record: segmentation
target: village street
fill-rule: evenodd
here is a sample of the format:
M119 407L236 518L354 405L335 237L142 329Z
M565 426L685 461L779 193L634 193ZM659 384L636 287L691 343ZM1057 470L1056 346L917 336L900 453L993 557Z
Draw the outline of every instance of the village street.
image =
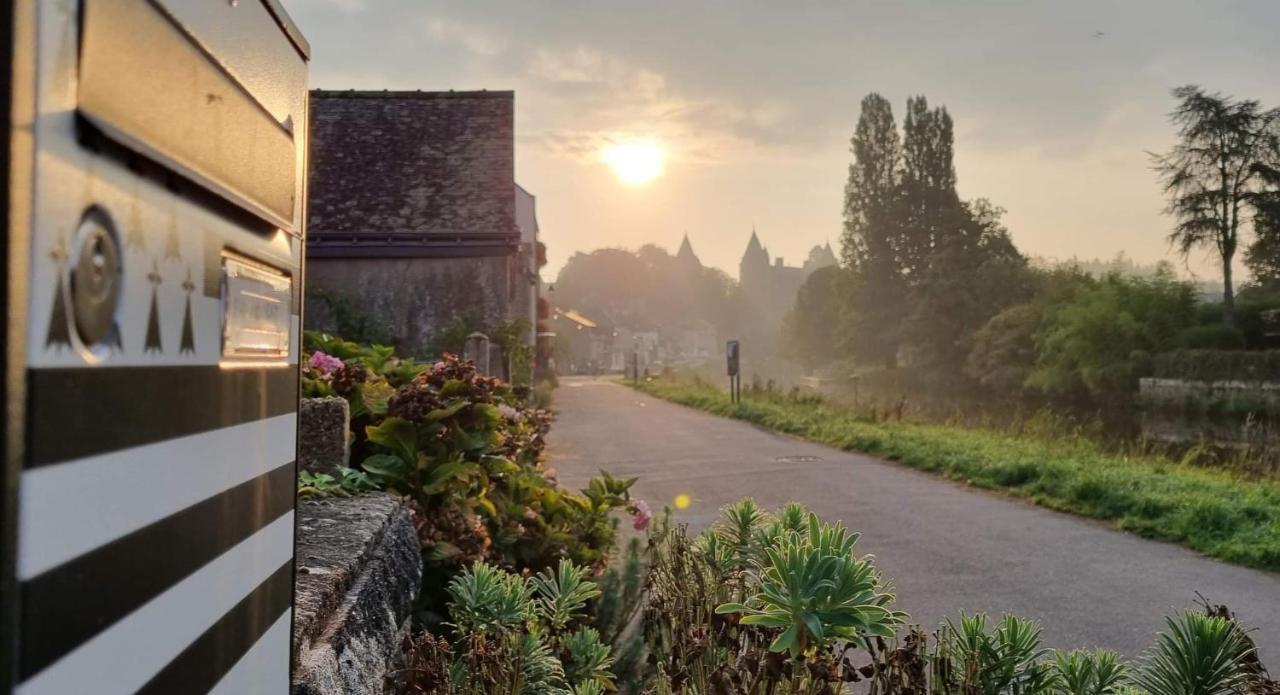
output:
M956 611L999 613L1006 611L1042 620L1047 647L1110 647L1129 657L1138 656L1171 611L1194 605L1197 590L1216 603L1227 603L1254 632L1264 663L1280 660L1280 576L1225 564L1174 545L1150 541L1093 522L1062 514L868 457L845 453L654 399L613 381L565 377L555 395L556 420L550 436L550 461L566 486L578 488L600 468L619 476L641 478L633 491L659 511L679 494L688 494L693 502L675 516L699 531L714 520L721 505L749 495L769 509L796 499L830 520L840 520L863 535L857 549L877 556L879 566L897 587L898 607L911 613L912 621L930 628Z

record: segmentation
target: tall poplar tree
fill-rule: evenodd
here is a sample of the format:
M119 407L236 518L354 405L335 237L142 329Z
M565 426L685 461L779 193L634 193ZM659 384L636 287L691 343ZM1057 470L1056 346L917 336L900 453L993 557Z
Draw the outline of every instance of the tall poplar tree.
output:
M901 143L889 100L873 92L862 99L860 116L849 148L854 161L850 164L845 192L844 227L841 238L842 261L852 271L850 313L847 325L848 341L861 360L895 366L900 334L899 324L905 308L906 288L899 264L901 237L895 214L899 194Z
M933 255L948 234L954 232L961 223L963 212L956 188L956 174L954 164L953 123L945 108L930 109L924 95L908 99L903 124L903 151L898 216L902 231L902 271L913 286L926 271Z

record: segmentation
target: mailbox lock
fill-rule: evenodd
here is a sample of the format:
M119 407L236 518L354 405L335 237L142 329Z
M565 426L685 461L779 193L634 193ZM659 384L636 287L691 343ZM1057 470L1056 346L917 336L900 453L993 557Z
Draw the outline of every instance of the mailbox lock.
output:
M81 341L85 346L94 346L109 336L115 321L122 286L120 250L110 218L99 207L92 207L86 212L76 235L75 254L71 264L69 286L75 326Z

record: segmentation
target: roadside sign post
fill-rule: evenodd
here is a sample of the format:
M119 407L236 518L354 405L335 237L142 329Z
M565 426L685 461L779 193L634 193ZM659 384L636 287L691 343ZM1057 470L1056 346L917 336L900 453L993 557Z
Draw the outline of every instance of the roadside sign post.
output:
M732 402L736 403L740 402L740 371L739 340L731 340L726 343L726 348L727 370L729 378L730 394Z
M308 107L308 45L276 0L211 3L188 0L77 0L59 6L17 1L0 10L4 61L0 90L5 119L3 154L6 252L3 296L11 329L5 332L5 424L2 564L4 631L0 693L31 695L93 692L286 694L290 687L294 519Z

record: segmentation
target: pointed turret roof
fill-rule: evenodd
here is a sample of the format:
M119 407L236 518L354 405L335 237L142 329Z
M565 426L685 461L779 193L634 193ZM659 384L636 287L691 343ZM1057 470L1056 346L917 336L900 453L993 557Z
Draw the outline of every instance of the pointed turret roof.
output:
M742 259L740 265L744 265L751 264L758 265L762 263L767 266L770 262L768 252L760 240L753 224L752 233Z
M692 248L687 232L684 235L681 245L676 256L681 265L690 269L699 269L703 266Z

